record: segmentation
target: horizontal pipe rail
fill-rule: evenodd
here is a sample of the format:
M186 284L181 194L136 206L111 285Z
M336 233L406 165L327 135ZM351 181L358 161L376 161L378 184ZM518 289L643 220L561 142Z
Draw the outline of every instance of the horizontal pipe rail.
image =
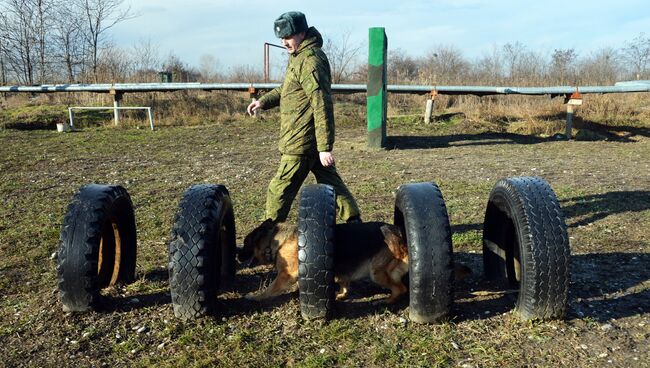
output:
M387 85L387 91L391 93L418 94L428 94L435 90L438 94L458 95L467 94L482 96L487 95L568 95L577 91L583 94L650 92L650 81L633 81L619 82L612 86L564 86L542 87L510 87L488 86L398 85ZM62 92L128 93L133 92L169 92L187 90L202 90L209 91L218 90L235 91L268 90L281 86L277 83L126 83L124 84L67 84L24 86L0 86L0 93L5 92L43 93ZM332 91L336 93L364 93L368 90L366 84L332 84Z

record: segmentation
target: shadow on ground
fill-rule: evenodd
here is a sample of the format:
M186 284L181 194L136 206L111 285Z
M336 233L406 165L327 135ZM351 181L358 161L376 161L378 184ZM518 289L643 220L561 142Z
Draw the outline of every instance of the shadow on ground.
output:
M622 142L634 142L633 138L637 136L650 137L650 129L645 127L641 127L630 125L608 125L589 120L585 120L580 116L575 116L573 122L574 129L587 129L602 135L601 139ZM566 113L559 113L545 116L540 116L541 120L566 120Z
M581 218L577 221L573 222L568 221L570 227L584 226L611 215L628 212L640 212L650 209L650 191L618 191L577 197L561 200L562 209L567 219L576 218ZM565 203L573 203L568 205Z
M647 266L650 262L650 253L623 253L622 252L573 255L570 262L571 283L569 289L569 304L567 312L568 319L589 317L598 321L606 321L650 312L650 284L650 270ZM504 295L474 297L471 293L477 291L494 291L505 290L502 286L482 280L482 254L460 253L455 255L456 261L467 265L474 270L474 275L466 282L456 285L455 320L459 321L486 318L508 312L515 307L518 294L515 292Z
M572 283L570 287L570 297L571 303L568 315L568 319L587 317L600 321L606 321L650 312L650 284L649 253L598 253L573 256L571 260Z
M477 134L460 134L441 136L387 136L386 149L421 149L440 148L452 146L478 146L508 144L535 144L554 141L558 139L552 138L542 138L534 136L516 134L512 133L481 133Z
M158 306L166 305L171 303L171 296L168 290L168 273L166 269L154 269L137 276L144 282L158 284L160 284L167 290L150 293L144 293L131 295L124 297L115 296L115 292L108 295L102 295L97 306L98 311L107 313L116 312L124 312Z
M581 226L585 226L612 215L633 212L642 212L650 209L650 191L617 191L598 194L594 194L562 199L560 202L568 227L573 228ZM472 224L455 224L451 226L452 233L457 234L473 231L480 231L484 228L482 223L474 223Z
M473 134L454 134L438 136L387 136L386 149L421 149L442 148L452 146L477 146L511 144L536 144L567 139L562 135L542 138L537 136L512 133L485 132ZM575 140L603 140L621 142L636 142L635 136L650 137L650 128L627 125L608 125L584 119L578 116L574 118L573 127L578 130ZM542 120L563 121L567 118L565 113L539 117ZM511 118L505 117L496 122L505 126L511 121L519 120L519 118ZM448 117L442 116L442 120L454 118L454 113Z

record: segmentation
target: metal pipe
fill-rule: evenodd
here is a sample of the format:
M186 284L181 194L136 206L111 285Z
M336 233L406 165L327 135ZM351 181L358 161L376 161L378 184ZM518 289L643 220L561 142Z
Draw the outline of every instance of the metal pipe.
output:
M402 85L387 85L387 91L393 93L427 94L434 90L441 94L472 94L481 96L486 95L512 94L521 95L567 95L579 90L581 94L600 93L617 93L650 92L650 82L633 81L635 82L620 82L613 86L582 86L526 87L471 86ZM220 90L247 91L251 87L261 90L268 90L278 87L280 83L163 83L126 83L124 84L69 84L26 86L0 86L0 92L20 92L39 93L62 92L85 92L108 93L112 90L122 93L133 92L167 92L185 90ZM366 84L332 84L332 91L342 93L365 93L367 89Z
M141 106L117 106L108 106L104 107L100 106L76 106L68 107L69 112L70 124L71 127L74 128L74 109L81 110L114 110L114 114L118 110L146 110L150 124L151 130L154 130L153 115L151 111L151 107Z
M270 78L270 46L274 46L275 47L284 49L284 47L282 46L266 42L264 44L264 66L263 64L264 72L264 82L267 84Z
M268 62L269 64L268 56L269 48L267 43L265 43L264 46L264 66L263 64L264 72L264 82L267 83L268 81L269 76L268 75Z

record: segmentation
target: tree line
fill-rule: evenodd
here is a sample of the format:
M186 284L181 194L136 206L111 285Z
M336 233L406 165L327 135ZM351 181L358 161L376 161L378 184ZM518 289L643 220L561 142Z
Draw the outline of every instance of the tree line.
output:
M0 77L4 85L9 81L25 84L48 83L55 81L75 82L79 80L90 81L98 81L100 65L103 61L102 51L110 40L108 32L114 25L131 17L130 7L123 7L123 0L0 0Z
M141 40L131 47L118 47L111 42L110 31L116 24L135 17L130 8L124 5L122 0L0 0L0 81L1 85L20 84L135 82L153 82L159 80L158 71L170 72L176 82L219 82L226 81L249 82L262 81L261 66L240 65L233 68L227 73L220 70L218 60L212 55L202 55L198 67L188 65L172 53L162 59L155 44L150 40ZM618 48L606 47L584 54L572 48L541 52L529 49L520 42L495 45L491 51L473 59L467 58L460 49L452 45L435 45L425 56L415 57L398 48L389 48L388 69L390 83L405 83L451 85L514 85L519 86L611 84L619 80L650 79L650 38L642 33ZM331 62L333 83L362 82L366 80L367 66L364 59L365 45L352 45L348 33L336 39L326 38L325 49ZM275 63L275 68L281 73L286 57Z
M650 79L650 39L642 33L630 41L625 42L620 48L606 47L582 55L575 48L555 49L550 52L541 52L529 49L520 42L508 43L504 45L495 45L491 51L473 60L466 58L460 49L452 45L440 45L435 47L424 56L416 58L398 50L389 53L388 62L389 81L399 81L403 83L414 83L448 85L501 85L524 86L565 85L609 85L622 80Z

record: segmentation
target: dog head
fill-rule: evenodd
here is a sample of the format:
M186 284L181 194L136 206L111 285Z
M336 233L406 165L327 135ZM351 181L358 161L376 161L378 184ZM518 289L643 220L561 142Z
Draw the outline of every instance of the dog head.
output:
M248 267L252 267L258 263L263 264L267 264L271 262L269 254L274 230L276 227L276 223L268 218L244 238L244 246L238 251L238 260L242 263L248 262Z

